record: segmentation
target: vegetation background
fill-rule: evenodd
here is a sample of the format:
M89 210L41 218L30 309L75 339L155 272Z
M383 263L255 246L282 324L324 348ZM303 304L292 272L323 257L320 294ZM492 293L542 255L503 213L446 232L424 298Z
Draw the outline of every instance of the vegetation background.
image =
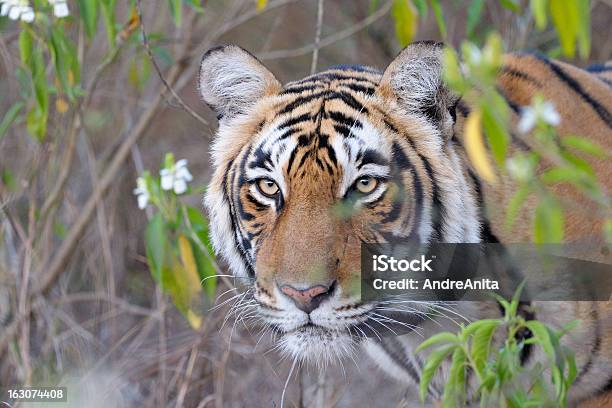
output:
M60 23L68 43L50 34L49 49L43 49L38 71L24 72L23 33L30 25L0 18L0 388L17 384L67 384L72 406L116 406L261 407L279 406L290 365L279 357L266 336L235 318L223 323L232 302L222 303L232 295L230 279L220 279L216 287L219 307L203 314L200 324L189 323L157 285L148 267L144 237L151 211L139 210L133 191L138 176L147 168L155 175L167 152L187 161L194 178L190 194L180 199L194 208L201 208L201 193L210 176L209 148L216 124L214 115L200 102L196 87L196 74L200 57L211 46L233 42L251 51L283 81L301 78L315 69L348 62L384 68L401 49L402 31L412 38L441 40L434 12L416 17L419 23L397 28L398 16L411 18L392 0L368 1L316 0L142 1L139 14L135 1L101 0L92 16L91 0L68 1L71 16ZM331 406L410 407L418 404L418 395L405 393L364 358L321 374L304 369L290 380L285 399L289 406ZM497 1L448 1L440 1L446 22L446 42L456 47L467 37L481 43L492 28L500 32L507 50L534 50L560 57L559 42L553 27L537 32L526 1L522 14L514 14ZM612 59L612 1L592 0L590 4L592 46L588 58L569 61L581 66ZM79 69L61 67L61 52L79 57ZM114 16L109 30L107 6L111 4ZM24 95L24 84L34 89L33 95ZM36 115L47 114L43 129ZM143 44L142 27L148 35L148 48ZM34 35L35 51L44 41ZM48 3L38 0L32 3L43 7ZM49 16L50 27L58 22ZM149 50L158 66L152 65Z

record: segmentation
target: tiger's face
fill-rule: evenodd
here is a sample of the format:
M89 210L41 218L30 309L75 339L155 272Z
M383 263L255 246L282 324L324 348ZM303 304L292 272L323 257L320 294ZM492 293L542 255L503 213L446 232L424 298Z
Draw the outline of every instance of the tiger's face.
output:
M460 156L452 140L454 99L440 82L440 46L426 43L410 46L382 74L367 67L337 67L283 86L254 57L238 47L229 46L209 51L202 60L199 85L203 99L219 114L220 124L213 150L215 171L205 201L210 214L213 246L227 261L235 274L247 279L253 302L246 302L264 322L278 331L283 350L296 358L323 362L347 353L362 339L395 327L416 327L423 316L417 304L404 311L382 302L363 302L360 298L361 243L368 242L388 242L398 239L412 239L421 242L474 242L478 240L477 206Z

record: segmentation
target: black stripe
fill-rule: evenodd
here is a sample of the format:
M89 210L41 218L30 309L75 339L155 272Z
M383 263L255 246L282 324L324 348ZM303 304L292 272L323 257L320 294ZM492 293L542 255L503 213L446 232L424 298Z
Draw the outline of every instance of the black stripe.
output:
M253 161L249 163L249 168L253 169L256 168L262 168L269 171L272 171L273 165L271 158L271 152L265 152L260 145L253 153L255 157Z
M468 105L465 104L463 100L460 100L457 104L457 108L461 115L465 118L470 115L470 110L468 106Z
M375 88L370 86L365 86L357 84L351 83L342 83L341 86L344 87L348 88L356 92L359 92L368 95L373 95L375 91Z
M283 90L280 94L280 95L284 95L302 93L308 91L312 91L319 90L322 88L321 87L314 85L307 85L303 86L297 86L289 87Z
M337 122L350 128L355 128L360 129L363 127L362 123L358 119L348 116L341 112L337 111L329 111L327 113L328 117Z
M238 231L237 218L235 212L233 199L229 196L228 190L232 192L232 185L228 184L229 175L235 160L231 160L228 165L223 178L223 200L228 203L230 211L230 220L232 229L234 233L232 234L234 241L234 246L236 247L250 278L255 278L255 272L248 259L247 255L239 244L238 237ZM235 172L232 172L232 179L231 184L233 184Z
M354 81L368 83L376 87L377 83L368 78L356 75L356 76L335 72L324 72L314 76L305 78L302 80L294 82L292 83L300 84L304 84L309 82L313 82L321 80L326 81L345 81L349 80Z
M547 58L540 55L536 55L537 58L545 64L556 74L558 78L564 82L586 102L590 105L600 118L607 126L612 127L612 117L609 111L582 88L578 81L569 75L558 65L553 61L547 59Z
M417 233L420 225L423 200L423 186L416 170L398 143L394 141L392 148L392 153L395 164L397 164L400 170L410 170L413 181L414 197L416 202L414 208L414 224L410 235ZM402 178L398 171L397 178Z
M611 376L608 382L604 387L599 393L600 394L604 394L608 392L612 392L612 378Z
M279 131L280 130L291 127L299 123L310 120L311 118L310 114L306 113L296 117L291 118L285 121L278 126Z
M420 381L420 377L418 372L412 363L412 362L407 359L405 353L402 353L403 347L401 343L392 337L387 337L383 341L379 343L383 349L391 358L391 360L395 362L403 368L418 385ZM393 346L386 343L393 343ZM397 350L401 350L398 352Z
M594 322L595 326L594 331L595 337L595 341L592 348L587 361L578 374L574 382L574 384L578 383L591 369L593 366L595 359L599 357L599 353L601 349L601 327L599 317L599 312L597 308L597 304L593 302L593 308L591 312L591 317Z
M246 196L247 202L248 200L251 204L255 206L256 210L261 211L266 210L269 208L267 206L261 203L257 200L249 193L247 193ZM253 227L256 225L254 224L250 226Z
M340 125L334 125L334 130L345 138L354 138L355 136L352 132L350 128L348 126Z
M367 150L360 151L358 157L361 159L357 167L359 169L368 164L374 164L384 166L389 164L388 160L375 150L371 149L365 149Z
M306 96L302 96L297 98L293 101L287 105L278 113L279 115L287 113L292 111L299 106L307 103L311 101L324 96L326 92L317 92Z
M318 140L319 140L318 145L319 149L326 149L328 153L329 160L331 161L334 166L337 165L337 157L335 152L332 146L329 142L329 135L324 134L320 134ZM328 164L328 170L333 173L333 169Z
M301 129L297 128L290 128L292 129L287 129L278 139L273 142L276 143L277 143L288 138L297 133L301 131Z
M542 87L542 84L536 79L532 77L526 73L506 66L505 66L501 68L501 73L503 74L507 74L513 77L522 79L535 85L538 87Z
M432 222L433 232L429 242L442 240L443 236L443 230L442 232L443 225L442 221L446 212L446 208L440 197L438 185L436 178L431 165L427 159L419 153L419 157L423 163L432 187Z
M520 113L521 107L513 102L500 87L497 87L497 89L498 93L502 96L508 105L512 110L515 114L520 115Z
M346 104L357 111L364 114L368 114L368 109L350 94L345 92L332 92L325 98L328 100L340 99Z
M248 149L245 153L240 163L239 171L240 171L239 175L238 182L235 186L234 195L236 198L236 206L241 219L246 221L250 221L255 218L253 214L251 214L245 210L241 199L240 198L240 190L248 181L246 178L246 164L251 153L253 147L251 144ZM234 186L234 181L232 181L232 186ZM243 237L240 238L244 239Z

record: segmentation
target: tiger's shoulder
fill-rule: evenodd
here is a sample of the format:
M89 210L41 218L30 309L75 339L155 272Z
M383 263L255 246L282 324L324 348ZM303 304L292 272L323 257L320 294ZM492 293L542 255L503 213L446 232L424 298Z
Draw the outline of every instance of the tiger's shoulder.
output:
M559 126L555 127L560 140L567 136L580 136L601 147L604 153L600 157L590 156L587 159L606 194L612 189L612 165L609 159L609 154L612 150L612 63L598 64L584 69L537 54L509 54L504 56L503 65L499 72L498 79L499 90L510 107L512 114L511 136L513 153L527 153L535 147L535 140L528 134L521 134L516 127L524 108L530 105L537 94L552 103L560 118ZM527 222L516 222L512 230L507 229L504 223L507 205L514 195L519 187L511 180L502 174L497 185L483 185L485 201L494 205L486 206L493 232L503 242L529 242L532 233L530 221L537 202L535 197L529 197L516 218ZM559 183L550 187L553 193L573 201L579 208L586 209L593 207L593 211L568 211L566 215L566 240L573 240L601 236L603 219L591 201L568 183ZM457 125L459 134L463 133L462 126L470 109L459 109ZM544 161L539 171L551 164Z

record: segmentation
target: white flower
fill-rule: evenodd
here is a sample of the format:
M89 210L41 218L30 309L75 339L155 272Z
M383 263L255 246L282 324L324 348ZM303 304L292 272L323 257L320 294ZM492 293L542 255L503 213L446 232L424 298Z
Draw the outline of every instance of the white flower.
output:
M137 197L138 205L139 209L144 209L147 207L150 196L145 179L140 176L137 180L137 188L132 191Z
M534 167L534 163L526 156L520 155L508 159L506 163L506 167L508 171L514 179L518 181L525 182L529 180L533 177Z
M522 108L519 122L517 128L519 132L526 133L533 129L537 122L540 120L553 126L559 125L560 121L560 116L552 103L548 101L540 102L536 101L530 106Z
M164 190L173 190L178 195L183 194L187 189L187 183L192 181L193 177L187 168L187 160L183 159L178 161L171 167L160 170L161 182L161 188Z
M1 7L0 8L0 16L8 16L9 19L14 20L20 20L29 23L33 22L35 18L35 14L33 9L27 0L0 0Z
M59 18L67 17L69 15L69 11L68 6L66 0L49 0L49 2L54 8L54 15Z

